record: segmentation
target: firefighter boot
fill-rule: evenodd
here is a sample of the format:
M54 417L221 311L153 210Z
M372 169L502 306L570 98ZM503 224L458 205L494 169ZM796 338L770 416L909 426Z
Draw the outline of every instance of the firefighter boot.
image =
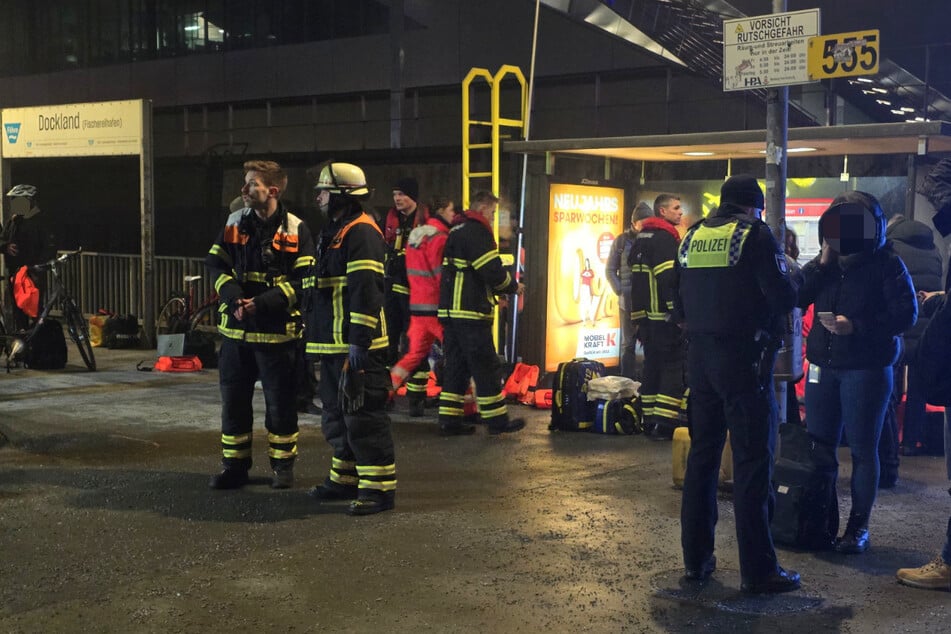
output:
M294 483L293 464L293 459L271 459L271 466L273 470L273 475L271 484L271 488L276 489L288 489L292 487Z
M370 515L393 509L395 505L395 491L387 491L385 492L367 492L361 497L351 502L348 511L349 515L357 516Z
M235 489L243 487L249 481L247 469L231 468L226 467L218 474L212 476L209 482L209 487L218 490Z

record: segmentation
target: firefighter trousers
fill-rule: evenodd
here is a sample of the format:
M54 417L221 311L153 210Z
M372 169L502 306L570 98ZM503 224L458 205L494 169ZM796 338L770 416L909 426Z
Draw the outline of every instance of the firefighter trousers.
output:
M243 344L224 338L221 345L219 361L219 380L222 403L221 417L223 466L227 469L249 469L252 464L252 432L253 418L252 403L256 381L261 380L265 402L265 426L268 432L268 453L272 469L290 468L297 454L298 418L296 403L296 380L295 376L297 341L278 344Z
M675 324L664 321L643 319L639 323L639 332L644 346L644 367L642 384L640 390L644 410L645 426L659 435L668 437L672 436L674 428L681 425L681 411L684 394L684 345L681 329Z
M506 403L502 391L501 361L496 353L491 331L491 323L465 320L443 321L444 335L443 345L445 358L445 369L439 406L439 421L441 425L453 427L462 423L464 414L464 396L469 386L471 376L476 386L476 395L482 422L488 424L490 428L504 426L508 420Z
M383 351L371 351L364 372L364 406L352 414L345 414L339 402L338 387L347 355L322 355L320 393L323 411L321 424L323 435L334 451L328 479L332 486L358 487L358 498L369 499L393 498L396 487L395 458L390 419L385 409L390 385L389 376L384 363Z

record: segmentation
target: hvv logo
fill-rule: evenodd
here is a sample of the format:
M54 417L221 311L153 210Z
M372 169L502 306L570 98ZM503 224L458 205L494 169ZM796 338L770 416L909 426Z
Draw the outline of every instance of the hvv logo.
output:
M8 123L3 125L4 126L7 137L9 143L14 144L17 142L20 129L21 125L20 123Z

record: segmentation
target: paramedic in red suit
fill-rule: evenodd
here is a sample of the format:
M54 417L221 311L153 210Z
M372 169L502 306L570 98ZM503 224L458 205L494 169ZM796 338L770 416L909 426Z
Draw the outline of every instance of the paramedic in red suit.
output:
M298 422L296 403L295 359L302 328L300 302L305 278L311 276L314 263L312 237L305 223L286 209L280 198L287 186L287 175L278 163L270 161L249 161L244 163L245 179L241 192L246 207L230 214L223 229L207 254L205 262L223 306L218 329L222 337L219 362L219 379L222 402L221 424L222 472L210 478L210 487L216 489L234 489L246 485L252 461L252 402L255 382L260 380L263 388L270 466L274 473L271 486L280 490L293 486L293 465L297 454Z
M391 369L391 379L394 392L408 379L407 392L411 416L423 416L429 372L428 358L432 343L443 340L443 329L437 318L443 251L456 212L452 200L437 196L432 200L431 215L424 225L417 227L410 233L406 250L406 268L410 291L409 299L410 319L408 332L409 350Z
M410 316L409 301L409 284L406 270L405 253L408 239L412 230L424 224L428 214L426 209L418 204L419 188L416 179L409 177L398 179L392 188L394 205L387 213L384 220L383 233L387 249L385 268L384 310L386 322L386 330L389 340L387 363L393 364L399 359L400 353L401 339L408 328Z

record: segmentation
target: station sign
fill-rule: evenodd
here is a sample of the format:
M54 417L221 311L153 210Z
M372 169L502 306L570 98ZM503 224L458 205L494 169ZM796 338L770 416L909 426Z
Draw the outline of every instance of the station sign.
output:
M808 46L810 38L820 35L820 9L811 9L728 20L723 21L723 91L732 91L760 89L808 83L815 80L810 78L808 70Z
M879 69L879 60L880 34L878 29L826 35L810 38L808 49L808 72L810 79L816 80L839 77L869 75L877 74Z
M0 114L3 132L0 154L5 158L39 158L85 156L133 155L142 153L143 121L143 100L138 100L65 104L18 108L4 108Z

